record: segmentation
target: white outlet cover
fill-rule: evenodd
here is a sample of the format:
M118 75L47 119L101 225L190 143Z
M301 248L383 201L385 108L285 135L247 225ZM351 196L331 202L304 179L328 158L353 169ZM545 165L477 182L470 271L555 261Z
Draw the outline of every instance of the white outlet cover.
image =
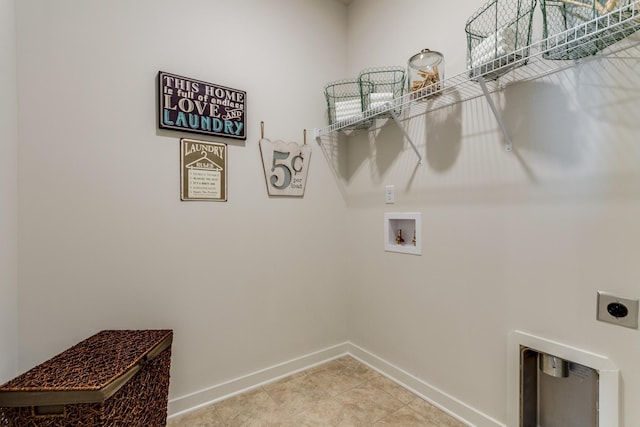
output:
M385 203L390 204L396 203L395 202L395 186L393 185L387 185L385 188Z

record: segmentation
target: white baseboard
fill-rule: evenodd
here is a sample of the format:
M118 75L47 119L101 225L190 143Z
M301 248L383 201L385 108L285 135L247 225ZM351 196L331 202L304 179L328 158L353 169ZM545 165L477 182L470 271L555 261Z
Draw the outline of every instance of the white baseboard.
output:
M349 343L344 343L297 358L258 371L193 393L170 400L168 404L169 419L241 393L298 372L339 357L348 354Z
M170 400L168 408L169 419L260 386L314 366L345 355L350 355L388 378L418 395L449 414L467 424L477 427L506 427L502 423L475 409L375 355L352 343L347 342L273 366L242 377L225 382L191 394Z
M504 424L468 405L448 394L436 388L398 367L350 342L349 344L349 354L378 372L421 397L435 406L466 424L477 427L506 427Z

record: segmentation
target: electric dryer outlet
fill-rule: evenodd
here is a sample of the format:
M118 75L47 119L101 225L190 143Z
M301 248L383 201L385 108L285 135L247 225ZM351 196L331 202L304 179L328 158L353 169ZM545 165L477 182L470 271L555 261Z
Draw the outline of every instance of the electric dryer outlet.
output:
M638 299L631 299L622 297L603 291L598 291L597 314L597 320L634 329L638 329L638 321L639 303Z

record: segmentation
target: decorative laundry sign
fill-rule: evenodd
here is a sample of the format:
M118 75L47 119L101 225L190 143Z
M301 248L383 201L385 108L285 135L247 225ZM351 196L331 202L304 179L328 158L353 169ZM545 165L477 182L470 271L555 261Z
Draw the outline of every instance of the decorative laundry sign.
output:
M271 141L263 137L259 142L268 193L271 196L293 196L302 197L304 194L311 152L311 147L306 144L301 146L294 142L288 143L281 141Z
M159 124L160 128L176 130L246 140L245 124L246 114L246 92L239 90L159 71L158 81L159 85Z
M192 200L209 201L227 201L227 145L222 143L212 143L188 139L181 139L181 200L186 201Z

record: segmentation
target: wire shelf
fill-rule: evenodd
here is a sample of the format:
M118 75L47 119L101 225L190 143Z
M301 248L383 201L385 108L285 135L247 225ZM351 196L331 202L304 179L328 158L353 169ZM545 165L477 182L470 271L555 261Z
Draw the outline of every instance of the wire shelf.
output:
M588 44L594 44L614 38L618 41L636 31L640 30L640 8L622 7L607 14L565 31L538 41L481 65L471 70L473 76L481 76L492 73L500 73L505 69L510 72L500 77L500 84L537 79L544 76L576 65L577 60L568 61L548 60L543 56L552 49L559 49L570 52L576 49L586 49ZM484 95L482 88L467 70L459 74L444 80L423 96L416 97L415 93L408 93L389 102L385 107L363 111L362 116L315 129L315 139L348 128L352 129L362 122L369 122L387 112L402 106L404 112L411 110L407 106L420 104L419 112L403 114L407 119L413 115L423 114L461 102L467 101ZM498 89L498 82L492 81L488 91L493 92ZM441 96L433 97L433 93L439 93ZM639 44L640 40L635 40L631 43Z
M633 21L624 23L609 31L612 24L638 13L640 3L636 0L621 0L616 14L607 14L607 7L615 7L616 2L601 0L541 0L541 7L543 18L543 37L548 38L548 42L543 57L547 59L554 59L558 60L575 59L590 56L635 32ZM574 27L580 27L585 30L578 33L571 31L561 37L549 38ZM596 30L599 30L597 34L593 35ZM582 40L575 40L579 36Z

